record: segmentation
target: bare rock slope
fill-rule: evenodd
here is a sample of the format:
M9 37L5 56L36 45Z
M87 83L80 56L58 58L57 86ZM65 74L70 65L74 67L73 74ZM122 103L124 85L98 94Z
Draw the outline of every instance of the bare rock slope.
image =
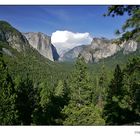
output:
M31 32L27 32L29 33L23 33L23 34L27 39L32 47L36 49L40 54L52 61L54 61L58 59L59 57L58 53L57 53L56 49L51 43L51 38L48 36L44 34L39 32L37 33Z

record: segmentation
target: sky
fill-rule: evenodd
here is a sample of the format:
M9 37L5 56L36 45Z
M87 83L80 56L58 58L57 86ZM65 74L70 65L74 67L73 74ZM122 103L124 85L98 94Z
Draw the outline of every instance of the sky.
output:
M104 6L103 5L97 6L93 5L81 6L76 5L70 6L66 5L60 6L61 5L56 6L52 5L48 6L41 5L43 6L0 6L0 20L4 20L9 22L9 23L20 31L23 32L42 32L48 35L53 37L53 42L55 45L59 44L59 45L63 43L68 41L71 43L72 38L75 39L81 37L81 40L80 40L80 38L78 43L73 45L79 45L81 41L82 42L86 42L88 44L93 37L105 37L111 39L111 38L115 38L115 34L114 33L116 29L119 29L128 17L127 16L119 17L111 18L113 17L104 17L103 14L107 12L108 5ZM59 37L59 40L61 35L63 39L59 42L58 43L58 39ZM85 34L85 40L82 39ZM69 46L68 42L66 45ZM89 34L89 36L86 35Z

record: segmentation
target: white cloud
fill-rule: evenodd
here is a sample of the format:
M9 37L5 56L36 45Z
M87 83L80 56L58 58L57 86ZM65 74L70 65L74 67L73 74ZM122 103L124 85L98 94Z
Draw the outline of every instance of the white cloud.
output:
M82 33L76 33L65 30L66 31L61 31L57 30L57 31L52 33L51 40L52 43L56 48L59 54L61 55L61 53L64 53L62 52L73 48L77 46L82 45L90 44L92 40L92 38L88 32Z

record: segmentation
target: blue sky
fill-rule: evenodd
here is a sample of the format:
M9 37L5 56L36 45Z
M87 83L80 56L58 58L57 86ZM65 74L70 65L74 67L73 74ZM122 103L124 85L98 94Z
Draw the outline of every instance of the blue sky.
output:
M22 32L42 32L48 35L50 35L57 30L67 30L73 32L88 32L94 37L100 37L113 38L115 37L114 32L117 29L121 27L121 26L127 18L127 16L119 17L111 18L113 17L103 17L103 15L107 10L107 6L95 6L89 5L91 6L0 6L0 20L5 20L9 22L16 28Z

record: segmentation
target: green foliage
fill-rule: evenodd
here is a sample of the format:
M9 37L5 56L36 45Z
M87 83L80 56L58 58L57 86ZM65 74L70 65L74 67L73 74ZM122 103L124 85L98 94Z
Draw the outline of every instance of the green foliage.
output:
M126 83L124 88L125 88L126 93L125 98L126 98L125 103L125 107L129 110L130 110L133 117L132 118L133 122L137 122L138 121L139 123L140 119L139 120L140 116L140 101L139 103L140 95L140 57L135 57L137 58L130 59L124 70L125 74L125 83Z
M140 34L140 6L131 5L130 7L130 5L124 6L118 5L120 6L114 5L116 6L110 6L108 9L107 15L106 13L105 16L110 16L114 17L115 15L120 16L124 15L124 13L127 13L129 17L123 25L121 30L120 31L118 30L116 31L117 35L121 35L121 37L119 41L120 43L126 40L133 39L139 42L140 42L140 36L139 38Z
M38 88L34 88L32 81L28 78L28 74L24 79L20 79L20 82L19 80L17 84L16 82L16 90L17 96L16 103L16 107L18 111L18 118L19 124L26 125L31 125L29 124L34 123L34 121L32 121L33 117L35 117L36 113L38 112L39 106L39 101L40 101L38 92Z
M124 117L122 113L122 110L119 105L120 99L121 101L124 95L123 84L123 73L120 68L119 65L117 65L114 72L114 76L109 86L108 92L107 99L104 109L104 113L106 117L106 120L107 124L122 124L123 122Z
M81 56L79 56L76 62L74 71L72 74L70 82L70 100L68 105L64 107L64 108L62 111L63 117L64 115L64 120L63 124L66 125L104 125L105 123L101 115L102 115L102 111L97 107L93 104L93 90L87 69L86 64L84 60Z
M64 86L62 81L60 80L59 79L58 84L55 89L55 96L63 96L64 92Z
M104 119L102 116L102 111L104 107L104 104L108 102L108 98L106 101L106 90L108 86L108 82L112 79L113 75L112 69L114 68L117 62L123 68L128 59L135 56L140 54L138 52L131 54L127 55L124 57L121 52L110 58L104 60L104 66L103 61L90 65L86 64L83 58L79 57L75 65L73 71L73 64L68 64L61 63L59 64L55 62L53 63L34 54L32 51L31 55L24 56L16 55L16 57L11 57L7 55L2 56L8 68L8 72L12 79L16 79L15 84L16 104L18 100L20 107L20 103L25 103L29 106L24 105L21 107L27 107L25 116L26 118L21 119L22 117L22 109L16 108L15 119L14 124L31 125L96 125L104 125ZM113 111L117 108L118 112L116 113L121 124L133 123L134 122L139 122L138 118L139 110L139 81L138 83L139 75L138 70L139 62L137 56L134 61L133 59L125 66L129 68L127 68L124 73L123 90L124 88L123 96L120 101L116 96L112 97L112 103L116 103L118 107L112 107L112 104L110 102L110 114L105 115L105 119L111 115L111 108ZM91 107L100 109L100 114L95 108L91 114L85 111L87 110L85 109L92 110ZM15 54L13 49L10 49L7 43L2 43L3 47L7 47L14 54ZM77 118L76 114L78 114L80 117L77 124L76 123ZM118 124L118 123L112 121L111 124ZM32 95L32 99L27 95ZM25 78L18 78L18 74L19 76ZM111 123L106 121L107 125ZM72 112L70 116L68 112ZM136 71L133 74L133 69ZM24 97L25 101L21 99ZM28 72L28 78L26 77ZM87 114L88 118L84 114ZM99 123L97 123L99 117ZM15 103L12 104L15 106ZM124 74L128 72L128 74ZM79 115L82 113L83 115Z
M96 94L98 98L98 99L97 103L99 107L103 108L104 106L104 105L106 98L107 94L106 96L107 92L106 94L106 89L108 84L108 80L106 72L105 65L103 64L100 75L99 80L100 81L96 81L100 83L98 83L98 87L95 87L98 89Z
M67 115L67 116L64 122L62 123L65 125L104 125L105 123L106 122L102 119L101 114L101 110L97 107L91 104L90 105L80 106L81 107L76 106L73 104L69 104L67 108L66 106L63 111L64 114Z
M114 17L115 15L120 16L124 15L125 11L129 16L133 15L133 11L134 11L138 10L140 6L136 5L131 6L133 5L112 5L114 6L109 6L107 14L104 15L106 16L110 16Z
M9 31L15 31L17 30L13 28L8 22L4 21L0 21L0 30L4 31L2 30L6 31L4 30Z
M120 69L119 66L117 66L114 73L114 77L111 82L109 87L107 99L106 104L104 110L104 114L106 118L106 123L109 124L114 124L118 125L127 124L134 124L140 121L140 115L139 108L140 106L139 101L140 95L139 97L140 89L140 72L139 74L140 66L140 58L138 57L136 57L128 62L125 69L124 68L123 73Z
M83 57L79 56L76 62L74 72L72 74L71 80L71 84L70 89L72 94L71 95L71 99L75 102L76 102L77 105L82 105L91 103L92 99L92 92L93 94L90 82L89 75L87 71L87 67Z
M10 76L8 72L8 69L6 65L0 56L0 125L12 125L18 123L16 122L17 116L17 111L15 105L16 95L15 93L14 84L11 77Z
M69 101L69 88L66 82L64 82L60 80L59 80L57 85L52 91L47 90L48 93L46 93L46 91L43 91L44 93L41 94L41 99L40 103L42 108L42 120L41 124L46 125L44 124L49 125L58 125L62 124L63 120L63 114L61 112L65 105L67 105Z

